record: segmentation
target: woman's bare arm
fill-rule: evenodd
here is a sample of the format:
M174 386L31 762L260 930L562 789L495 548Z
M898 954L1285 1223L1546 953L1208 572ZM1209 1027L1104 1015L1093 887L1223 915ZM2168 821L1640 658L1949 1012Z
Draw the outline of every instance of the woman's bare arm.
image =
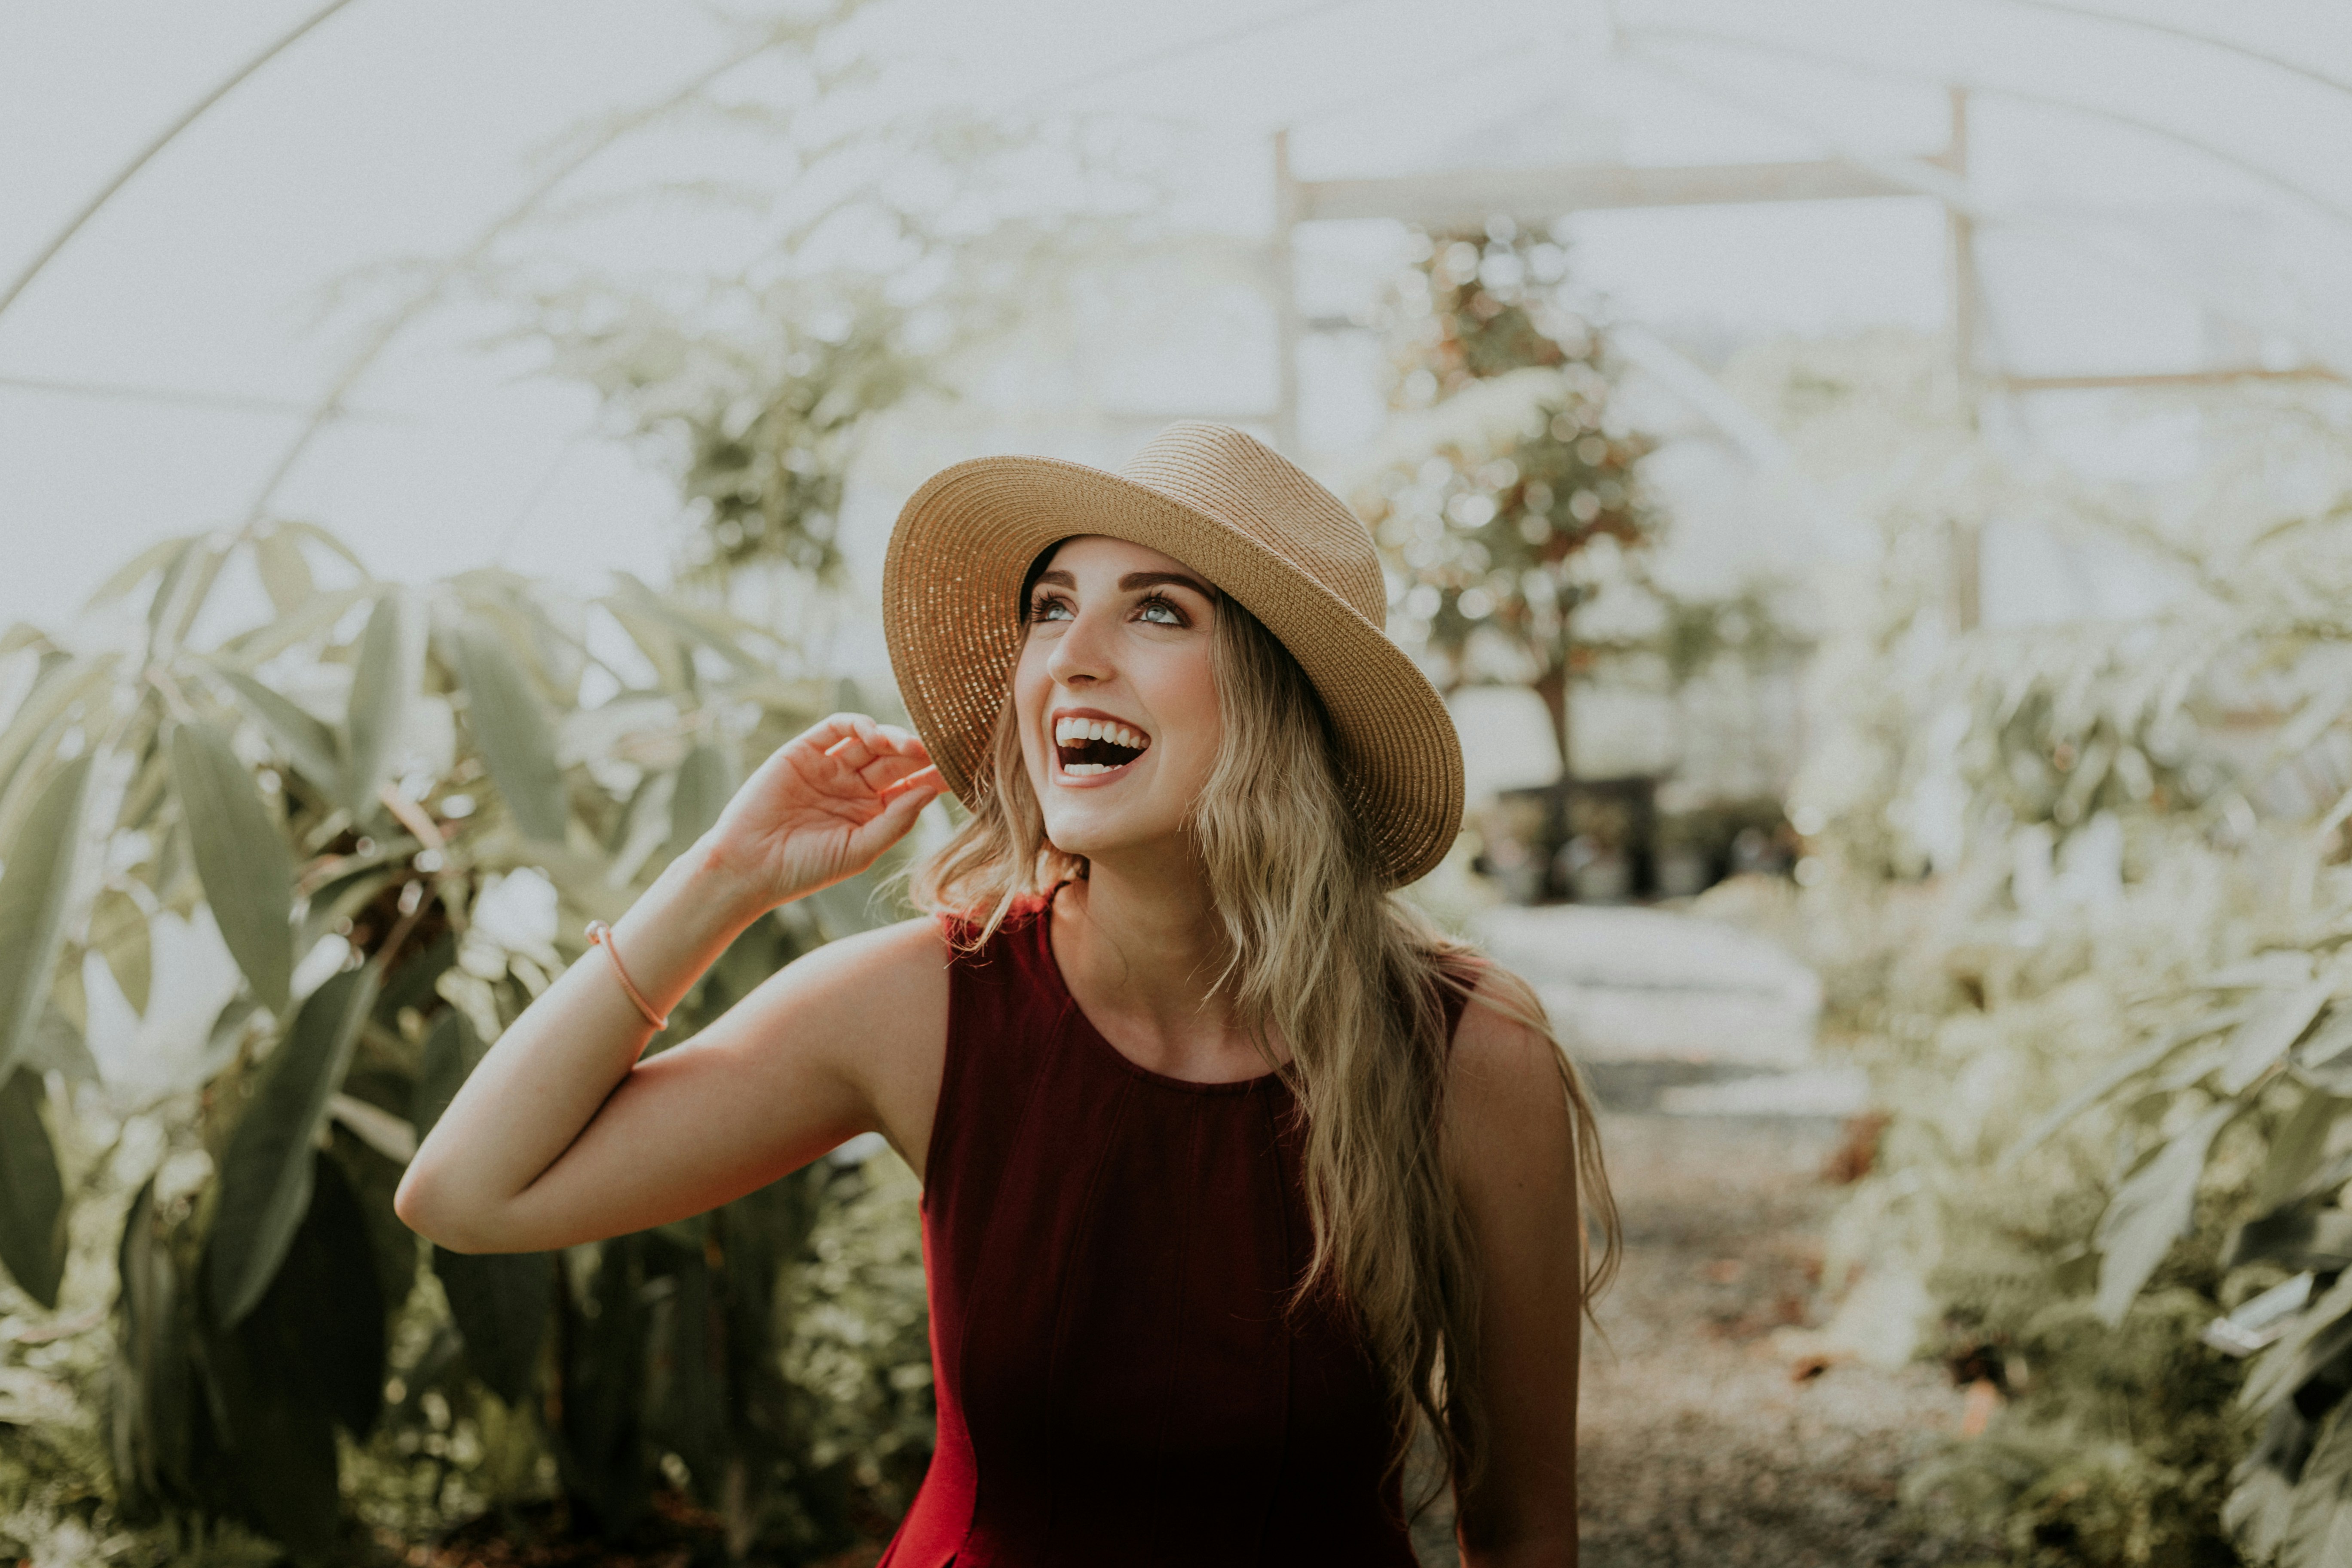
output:
M618 982L610 954L591 951L537 998L492 1047L416 1152L395 1196L395 1212L415 1229L455 1251L534 1251L625 1232L706 1210L789 1172L855 1132L880 1129L906 1152L911 1122L930 1113L919 1086L926 1047L935 1059L945 1031L944 944L922 921L834 945L789 966L688 1044L640 1064L651 1030ZM942 787L914 737L857 715L835 715L780 749L744 785L708 836L671 865L613 930L613 945L652 1007L666 1014L738 934L767 910L865 869Z
M1482 1264L1481 1377L1490 1417L1490 1447L1484 1477L1475 1489L1457 1497L1457 1531L1465 1568L1573 1568L1577 1559L1576 1428L1582 1298L1582 1248L1571 1116L1550 1040L1475 1002L1458 1025L1448 1080L1446 1142Z

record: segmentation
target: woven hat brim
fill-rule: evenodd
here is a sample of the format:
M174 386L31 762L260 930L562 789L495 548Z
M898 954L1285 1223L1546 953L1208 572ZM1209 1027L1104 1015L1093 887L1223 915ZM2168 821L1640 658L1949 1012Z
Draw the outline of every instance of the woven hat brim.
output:
M1459 740L1444 700L1414 663L1357 610L1303 570L1247 534L1155 489L1086 465L1042 457L987 457L955 465L932 477L903 508L885 560L883 620L892 667L908 712L950 787L969 805L989 769L988 744L1022 641L1018 597L1026 567L1045 546L1074 534L1104 534L1160 551L1184 563L1247 608L1286 647L1317 689L1338 734L1349 790L1390 886L1418 880L1443 858L1458 835L1465 802Z

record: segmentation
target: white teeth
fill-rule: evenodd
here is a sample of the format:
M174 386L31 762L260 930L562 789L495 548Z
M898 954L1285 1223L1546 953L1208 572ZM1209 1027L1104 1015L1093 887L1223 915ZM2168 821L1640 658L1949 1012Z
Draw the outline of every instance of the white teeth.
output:
M1097 774L1109 771L1107 764L1097 763L1066 763L1062 771L1070 775L1082 775Z
M1092 741L1108 741L1131 750L1141 751L1150 743L1141 732L1117 721L1068 717L1056 721L1054 727L1054 740L1058 746Z

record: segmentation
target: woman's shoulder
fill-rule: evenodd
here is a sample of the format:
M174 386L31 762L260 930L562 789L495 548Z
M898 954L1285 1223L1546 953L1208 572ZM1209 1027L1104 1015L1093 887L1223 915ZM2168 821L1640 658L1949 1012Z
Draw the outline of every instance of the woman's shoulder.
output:
M1442 956L1439 971L1461 999L1461 1014L1454 1034L1447 1075L1458 1092L1511 1094L1559 1083L1561 1045L1534 989L1515 973L1475 952L1461 952Z
M797 972L803 984L856 986L871 995L902 996L940 985L954 951L937 920L919 916L836 939L809 952L789 967L787 973Z

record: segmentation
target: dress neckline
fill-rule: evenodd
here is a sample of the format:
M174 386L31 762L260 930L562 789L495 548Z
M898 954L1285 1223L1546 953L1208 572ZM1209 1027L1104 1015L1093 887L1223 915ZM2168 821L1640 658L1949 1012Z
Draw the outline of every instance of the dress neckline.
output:
M1272 1071L1240 1079L1204 1081L1184 1079L1153 1070L1128 1057L1092 1023L1069 987L1054 948L1052 934L1054 900L1064 882L1048 892L1033 920L1043 968L1079 1037L1119 1068L1146 1082L1172 1090L1192 1094L1221 1095L1246 1094L1263 1086L1283 1088L1280 1073Z

